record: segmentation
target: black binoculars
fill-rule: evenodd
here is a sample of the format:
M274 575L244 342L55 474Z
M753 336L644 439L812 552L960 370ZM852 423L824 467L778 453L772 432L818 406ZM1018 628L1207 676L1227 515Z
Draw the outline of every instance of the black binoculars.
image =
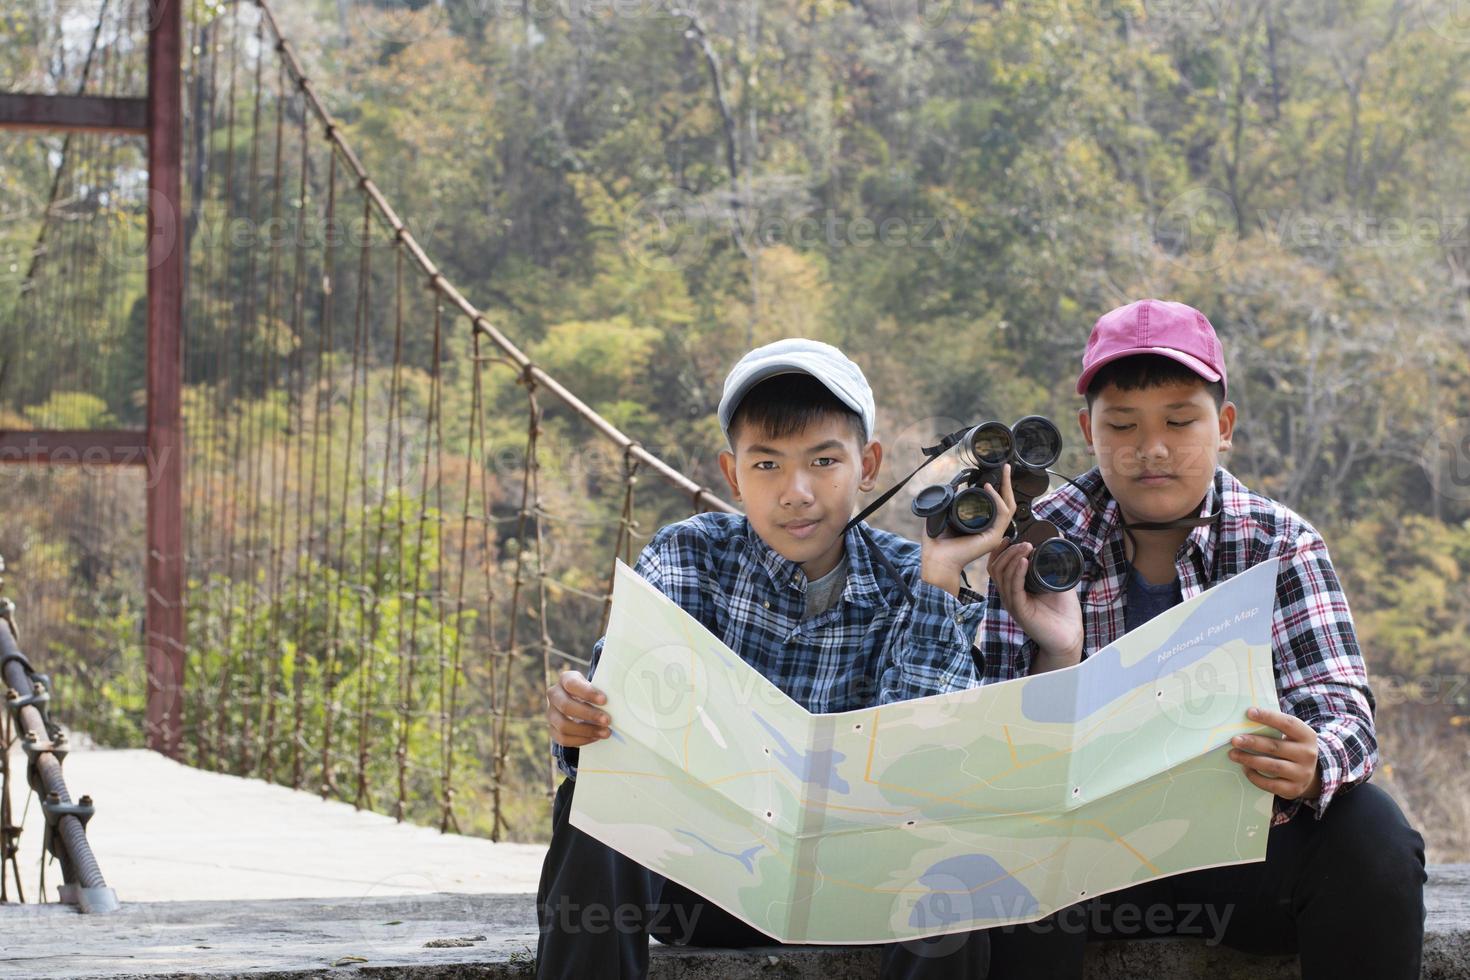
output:
M1017 508L1006 535L1016 542L1025 541L1033 545L1025 584L1028 592L1064 592L1076 587L1084 570L1081 549L1063 537L1053 523L1035 518L1031 510L1032 500L1046 493L1050 485L1047 469L1059 458L1063 441L1056 425L1042 416L1026 416L1011 426L992 420L947 437L944 445L958 444L966 466L946 483L923 487L910 505L914 514L925 519L927 535L937 537L947 528L956 534L979 534L990 528L997 515L995 504L984 488L987 483L1000 492L1005 464L1010 463L1012 488Z

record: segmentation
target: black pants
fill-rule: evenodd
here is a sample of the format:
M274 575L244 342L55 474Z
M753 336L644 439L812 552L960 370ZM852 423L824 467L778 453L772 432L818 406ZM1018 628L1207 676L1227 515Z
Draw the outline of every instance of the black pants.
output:
M538 887L537 908L539 931L536 977L548 980L575 978L646 978L650 935L667 944L732 948L779 945L775 940L730 915L718 906L632 861L571 825L568 817L575 781L568 778L559 787L553 805L553 833ZM987 932L973 932L884 945L881 976L896 979L948 978L982 980L987 974L989 951Z
M1173 936L1188 936L1258 954L1299 954L1302 980L1419 978L1423 935L1424 843L1389 795L1370 783L1355 786L1334 798L1320 822L1306 806L1290 821L1269 831L1266 861L1186 873L1149 882L1064 909L1040 922L991 930L992 974L998 980L1082 978L1086 941Z

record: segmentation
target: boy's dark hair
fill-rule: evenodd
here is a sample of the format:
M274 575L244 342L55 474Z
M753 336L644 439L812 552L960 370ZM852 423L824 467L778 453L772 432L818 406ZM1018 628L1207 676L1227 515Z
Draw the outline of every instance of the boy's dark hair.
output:
M1123 391L1134 391L1174 384L1198 382L1204 385L1214 400L1217 410L1224 406L1225 390L1221 382L1209 382L1187 366L1166 356L1155 354L1137 354L1121 358L1100 368L1091 380L1085 394L1087 406L1090 411L1097 395L1110 383Z
M741 400L731 418L728 431L733 449L741 426L752 425L769 438L778 439L793 435L814 424L837 416L848 420L860 448L867 441L861 416L841 401L824 385L811 375L791 373L773 376L753 386Z

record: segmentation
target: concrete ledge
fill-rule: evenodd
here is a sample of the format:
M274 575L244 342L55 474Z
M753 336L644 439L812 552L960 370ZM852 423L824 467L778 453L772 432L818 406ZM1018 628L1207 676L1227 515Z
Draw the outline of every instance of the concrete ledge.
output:
M431 980L459 978L523 978L531 975L535 943L534 898L528 895L437 894L388 898L252 901L127 903L115 914L82 915L61 905L0 905L0 977L57 980L64 978L197 980L239 977L260 980L360 976ZM1202 980L1273 980L1300 976L1294 957L1256 957L1190 940L1097 942L1088 948L1089 980L1152 980L1161 976ZM653 944L651 977L668 980L875 976L879 957L873 947L775 947L753 950L676 949ZM1427 980L1470 978L1470 864L1432 867L1426 898L1429 909L1423 976Z

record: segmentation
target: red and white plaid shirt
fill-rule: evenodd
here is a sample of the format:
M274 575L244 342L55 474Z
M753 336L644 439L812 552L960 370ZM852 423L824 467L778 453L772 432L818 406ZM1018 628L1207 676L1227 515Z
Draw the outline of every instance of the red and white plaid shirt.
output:
M1281 557L1273 622L1274 667L1281 708L1317 731L1321 795L1309 804L1319 820L1337 793L1369 778L1376 761L1374 704L1349 607L1321 536L1309 523L1285 506L1251 491L1223 468L1217 468L1212 490L1200 513L1212 513L1217 500L1224 502L1219 523L1193 529L1177 555L1175 564L1184 600L1270 558ZM1078 590L1084 618L1084 658L1118 640L1124 634L1127 570L1119 509L1095 468L1076 481L1086 492L1068 484L1040 499L1032 506L1036 517L1051 521L1084 552L1086 566ZM1028 676L1037 647L1006 612L992 583L975 653L982 684ZM1276 798L1273 826L1295 817L1303 802Z

